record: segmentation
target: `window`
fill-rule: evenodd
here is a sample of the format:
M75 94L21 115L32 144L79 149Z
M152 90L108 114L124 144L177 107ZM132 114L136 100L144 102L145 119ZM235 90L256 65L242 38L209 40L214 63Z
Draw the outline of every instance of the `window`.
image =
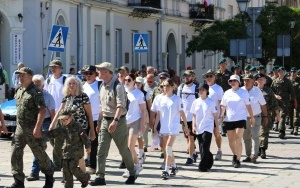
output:
M118 67L122 66L122 29L116 29L115 32L115 63L116 67Z
M102 60L102 26L100 25L95 25L94 30L94 53L93 57L94 59L94 63L95 65L100 63Z
M233 17L233 7L234 6L230 5L228 7L228 19L232 19Z

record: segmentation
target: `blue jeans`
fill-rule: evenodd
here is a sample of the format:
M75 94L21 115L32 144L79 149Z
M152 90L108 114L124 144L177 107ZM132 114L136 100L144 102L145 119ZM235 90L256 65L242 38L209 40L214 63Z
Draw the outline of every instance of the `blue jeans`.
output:
M33 163L31 173L35 174L39 174L40 170L40 167L36 158L34 156L33 161ZM44 122L42 126L42 131L48 131L50 124L50 122ZM48 143L45 143L49 140L48 137L44 137L43 140L44 138L45 145ZM52 165L53 167L53 164L51 160Z

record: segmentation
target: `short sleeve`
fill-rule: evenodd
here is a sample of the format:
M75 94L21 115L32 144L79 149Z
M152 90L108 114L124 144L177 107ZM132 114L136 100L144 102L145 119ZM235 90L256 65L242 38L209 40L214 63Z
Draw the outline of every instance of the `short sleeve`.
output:
M67 99L67 97L65 97L63 98L61 103L66 103Z
M221 103L222 106L227 106L226 93L225 93L222 98Z
M217 108L215 104L214 103L213 101L211 104L211 112L213 113L217 113Z
M147 91L145 98L146 96L146 101L150 100L151 98L149 93Z
M83 104L90 104L90 100L86 93L82 93L82 100Z
M39 107L37 108L46 107L44 97L42 91L38 90L37 91L35 97L35 104Z
M190 113L195 114L196 113L195 110L195 105L196 107L197 100L194 100L191 107L190 112Z
M265 105L266 103L265 97L264 99L262 92L260 92L262 91L258 89L257 92L258 90L258 96L259 94L258 100L260 105Z
M54 109L55 111L55 101L52 95L50 93L48 96L49 101L47 102L49 102L48 107L47 105L48 110L53 110Z
M138 100L138 104L145 104L145 100L144 97L145 97L143 93L141 92L139 92Z
M245 96L243 98L246 105L250 105L250 100L249 93L245 91L243 95Z
M159 96L155 97L151 107L151 111L156 112L158 111L157 100L158 102L158 97Z
M217 96L219 101L221 101L223 97L224 93L223 89L220 87L217 95L219 96Z

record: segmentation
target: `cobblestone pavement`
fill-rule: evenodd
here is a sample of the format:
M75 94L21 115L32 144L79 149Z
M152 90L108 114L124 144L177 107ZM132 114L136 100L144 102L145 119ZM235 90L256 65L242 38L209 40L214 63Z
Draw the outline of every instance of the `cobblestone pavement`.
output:
M177 175L167 180L162 180L159 178L162 170L159 169L162 162L159 151L147 152L147 157L140 175L136 181L135 187L261 187L281 187L299 187L300 179L300 136L295 136L287 134L286 139L282 140L277 138L277 133L273 132L271 134L269 149L267 151L267 159L258 159L259 164L245 163L242 162L242 167L238 169L233 168L231 164L232 155L228 145L227 137L223 137L223 142L222 147L223 153L223 157L221 161L215 161L212 169L208 172L198 172L197 168L198 162L192 166L184 166L187 157L186 150L186 141L182 133L177 138L174 147L176 162L179 167L179 171ZM134 187L123 184L125 180L122 176L124 170L118 168L121 158L113 141L107 161L107 172L106 179L107 187ZM13 181L12 175L10 169L10 148L11 140L7 139L0 139L1 154L0 169L0 188L6 186L10 185ZM27 177L30 173L33 156L28 146L26 146L24 154L24 172ZM41 188L44 184L44 175L40 174L40 180L32 182L25 181L26 188ZM57 172L54 174L56 181L53 187L58 188L64 187L60 182L62 176L62 172ZM211 148L212 153L215 154L217 150L213 137ZM52 147L48 143L47 153L52 157ZM74 187L80 187L80 182L75 181ZM93 180L96 175L92 175Z

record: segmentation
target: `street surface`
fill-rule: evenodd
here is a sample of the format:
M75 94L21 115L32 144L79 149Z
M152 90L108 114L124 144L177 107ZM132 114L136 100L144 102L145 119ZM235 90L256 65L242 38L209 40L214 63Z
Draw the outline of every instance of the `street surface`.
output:
M272 132L271 135L269 148L267 151L267 159L258 159L259 164L245 163L241 162L243 167L237 169L233 168L231 163L232 155L228 145L227 137L223 137L223 159L220 161L215 161L212 169L208 172L198 172L198 162L192 166L184 166L187 157L186 150L186 141L182 133L178 136L173 149L175 152L176 162L179 167L179 171L176 177L172 177L168 180L160 180L161 171L159 168L162 162L159 151L147 152L147 157L140 175L136 181L135 187L227 187L257 187L261 188L266 187L278 188L289 187L300 187L300 136L294 136L287 133L286 139L281 140L277 137L277 133ZM124 184L125 180L122 176L124 170L118 168L121 158L113 141L111 147L107 161L107 172L106 179L107 187L133 187ZM10 169L10 160L11 150L10 148L11 140L2 138L0 141L1 152L0 171L0 188L11 185L13 178ZM28 146L26 146L24 154L24 172L27 177L30 174L33 156ZM44 174L40 173L40 181L29 182L25 180L25 186L28 188L41 188L44 184ZM62 172L57 172L54 174L56 181L53 187L58 188L64 187L60 182L62 178ZM215 154L217 150L215 142L213 137L211 148L212 153ZM52 157L52 147L48 143L47 153ZM81 183L75 180L74 188L81 187ZM92 181L96 176L92 175ZM243 155L242 159L246 156Z

